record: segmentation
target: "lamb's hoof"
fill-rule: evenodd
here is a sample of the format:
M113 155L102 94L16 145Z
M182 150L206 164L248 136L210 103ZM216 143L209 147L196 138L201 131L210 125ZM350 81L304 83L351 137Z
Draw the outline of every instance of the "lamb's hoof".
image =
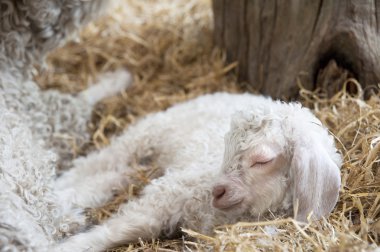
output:
M68 237L85 230L89 224L89 219L87 215L81 210L76 210L78 211L73 211L68 215L64 216L59 226L59 230L61 234L62 237Z

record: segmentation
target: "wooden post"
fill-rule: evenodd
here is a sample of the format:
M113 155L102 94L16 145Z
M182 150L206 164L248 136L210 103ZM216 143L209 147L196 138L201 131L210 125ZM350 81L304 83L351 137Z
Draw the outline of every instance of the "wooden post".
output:
M380 41L379 37L380 21L380 0L342 0L326 1L318 0L314 1L286 0L213 0L215 28L214 36L216 44L227 51L227 57L229 61L238 61L239 65L237 70L240 81L246 81L256 89L266 94L276 97L294 97L298 94L297 77L307 89L313 89L318 85L325 85L331 82L316 83L320 72L335 74L333 70L327 71L323 68L331 68L332 62L336 62L335 68L348 73L359 80L363 86L376 85L380 82ZM335 91L337 87L324 87Z

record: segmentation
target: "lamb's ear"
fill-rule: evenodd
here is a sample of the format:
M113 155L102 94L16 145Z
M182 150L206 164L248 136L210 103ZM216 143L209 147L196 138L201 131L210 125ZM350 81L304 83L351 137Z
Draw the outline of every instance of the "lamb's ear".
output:
M295 143L293 157L291 163L291 176L293 179L293 202L295 218L300 221L307 221L307 217L311 212L313 213L312 217L317 219L328 215L334 207L338 199L340 184L340 168L333 160L326 150L326 146L321 143L321 139L310 139L311 141L305 144Z

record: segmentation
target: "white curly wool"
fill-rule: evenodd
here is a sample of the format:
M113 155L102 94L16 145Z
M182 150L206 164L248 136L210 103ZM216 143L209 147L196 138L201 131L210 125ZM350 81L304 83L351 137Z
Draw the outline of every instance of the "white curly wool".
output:
M101 14L104 10L109 1L101 0L93 0L89 1L83 0L64 0L60 1L42 0L25 1L5 0L0 0L1 7L0 18L0 70L10 73L13 76L27 76L29 75L32 64L41 63L45 54L63 44L69 35L76 31L82 25Z
M31 80L31 72L33 64L42 63L46 53L63 44L68 36L74 32L83 24L98 16L105 8L108 1L104 0L94 0L90 1L76 0L51 1L47 0L20 1L7 0L0 0L1 9L0 20L0 90L4 92L4 97L7 108L21 116L31 130L34 137L44 141L47 148L55 148L60 157L60 163L64 168L70 165L69 161L73 156L73 147L76 143L79 147L88 137L86 129L86 123L91 111L89 106L85 102L70 95L61 94L55 91L40 92L39 87Z
M0 227L0 251L19 251L29 250L44 251L53 240L60 237L77 226L83 225L85 217L75 212L69 212L66 216L64 208L52 193L54 180L56 175L55 169L59 160L71 163L71 157L65 154L70 153L70 147L59 137L66 134L72 137L76 135L87 136L86 123L93 104L107 96L114 95L127 87L131 81L131 76L127 70L119 70L112 73L107 73L99 78L99 82L83 92L77 97L61 94L55 91L41 92L32 81L24 82L25 87L17 89L17 85L3 85L0 91ZM98 93L92 98L95 89Z
M44 149L32 139L32 134L21 118L3 107L0 111L0 213L0 247L1 251L19 251L28 250L32 248L37 249L42 245L46 246L56 231L54 220L57 216L53 215L57 211L51 191L50 185L52 177L54 176L56 155Z
M42 92L31 78L32 65L43 61L45 54L63 43L68 35L101 12L109 1L105 0L94 0L90 1L76 0L53 1L47 0L19 1L9 0L0 0L0 251L49 251L48 247L54 240L71 231L73 224L83 224L84 217L72 212L66 217L52 192L52 183L55 177L56 166L68 167L71 163L73 142L79 144L88 137L86 126L93 103L106 96L98 96L90 102L81 95L77 97L55 91ZM120 71L108 82L119 81L109 93L107 88L105 95L112 95L125 88L130 79L129 73Z
M91 107L83 100L67 94L62 94L54 90L50 91L41 92L36 84L32 81L20 81L9 78L5 79L0 77L0 88L4 93L6 107L11 111L16 113L23 119L23 123L30 129L36 141L43 141L46 148L56 150L60 158L60 165L64 168L68 167L74 154L73 149L74 143L79 146L84 143L88 136L86 123L91 113Z
M328 215L337 201L340 184L340 171L341 159L335 147L333 139L315 116L307 109L296 103L283 103L260 96L245 94L238 95L223 93L216 94L203 96L185 103L176 105L164 112L149 115L128 129L109 146L98 152L76 160L74 167L59 178L55 188L57 193L69 210L70 206L99 207L112 198L114 189L127 188L134 180L137 172L132 164L136 161L140 166L150 162L159 168L162 175L151 181L144 189L140 197L123 205L115 216L87 232L77 234L55 247L53 251L102 251L122 243L137 242L139 238L146 239L156 238L163 234L170 236L181 227L189 228L204 233L212 233L215 226L243 221L253 221L271 216L291 215L304 222L311 213L316 219Z

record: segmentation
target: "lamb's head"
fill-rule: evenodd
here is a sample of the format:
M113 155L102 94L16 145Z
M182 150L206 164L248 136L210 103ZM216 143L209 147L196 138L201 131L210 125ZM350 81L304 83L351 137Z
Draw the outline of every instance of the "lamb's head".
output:
M256 216L269 212L276 212L282 210L293 213L298 220L305 221L312 211L314 218L319 218L330 213L337 201L340 185L340 171L341 159L336 150L333 139L328 133L327 129L322 126L320 121L307 109L293 103L289 104L277 102L268 107L256 108L247 112L239 112L233 117L230 130L225 137L225 154L220 176L213 188L213 206L218 209L234 216L246 213Z

